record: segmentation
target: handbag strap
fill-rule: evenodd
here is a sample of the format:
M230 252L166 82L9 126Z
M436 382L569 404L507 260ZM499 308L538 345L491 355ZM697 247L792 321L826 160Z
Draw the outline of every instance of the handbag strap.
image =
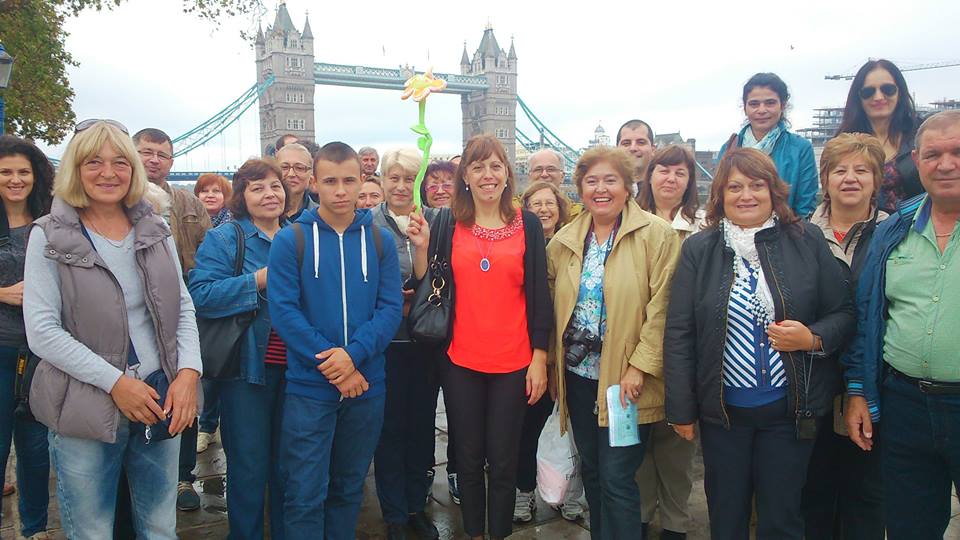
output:
M235 221L230 223L232 223L236 230L237 235L236 250L236 256L234 268L234 276L240 276L242 272L243 261L245 256L245 236L242 227Z
M437 220L437 224L436 228L438 232L436 243L430 257L436 260L449 260L452 247L451 227L452 211L448 208L441 208Z

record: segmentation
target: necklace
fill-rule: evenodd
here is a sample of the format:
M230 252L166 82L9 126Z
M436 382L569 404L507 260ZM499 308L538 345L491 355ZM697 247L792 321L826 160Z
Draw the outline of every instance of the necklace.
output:
M99 230L99 229L93 222L93 221L88 219L89 224L96 234L106 241L109 244L115 248L119 248L123 247L127 234L123 236L125 237L118 241L113 240Z
M936 238L941 238L948 237L952 235L955 229L955 226L954 228L947 232L946 233L938 234L934 233Z
M489 255L493 245L493 241L489 240L486 241L486 250L484 251L481 246L479 239L474 235L473 237L481 256L479 266L482 272L487 272L491 269L491 264L489 259Z

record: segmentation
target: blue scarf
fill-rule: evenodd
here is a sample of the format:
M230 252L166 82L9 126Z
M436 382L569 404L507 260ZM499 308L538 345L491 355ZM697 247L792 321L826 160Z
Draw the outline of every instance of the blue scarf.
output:
M781 121L759 141L755 137L753 133L752 128L748 125L743 134L741 143L741 147L746 148L754 148L763 152L769 156L772 152L776 143L780 136L786 129Z

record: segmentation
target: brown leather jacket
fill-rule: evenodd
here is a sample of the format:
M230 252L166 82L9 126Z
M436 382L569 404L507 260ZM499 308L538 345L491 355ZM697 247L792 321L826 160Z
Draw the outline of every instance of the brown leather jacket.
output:
M124 294L116 279L82 232L77 210L56 197L50 213L36 221L34 225L42 228L47 239L43 255L59 263L62 305L61 324L74 338L121 371L126 370L129 341ZM135 232L135 256L140 268L148 305L156 328L161 367L170 381L176 376L178 365L177 333L181 310L179 277L166 240L170 233L163 219L153 213L146 201L126 210ZM42 359L36 370L30 391L30 408L37 420L61 435L112 443L116 441L116 433L120 412L110 395L96 386L79 381Z
M171 197L171 208L169 222L172 234L177 250L184 276L195 266L195 254L207 230L213 227L209 215L202 203L194 194L186 190L176 188L167 183L162 187Z

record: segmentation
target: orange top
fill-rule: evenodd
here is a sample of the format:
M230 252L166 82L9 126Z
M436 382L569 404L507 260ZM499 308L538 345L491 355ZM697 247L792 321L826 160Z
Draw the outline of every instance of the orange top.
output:
M448 352L451 361L458 366L484 373L509 373L528 366L533 355L528 333L524 281L524 263L525 241L522 218L519 211L514 220L503 229L488 229L474 225L472 228L458 223L453 234L451 264L456 290L452 339Z

